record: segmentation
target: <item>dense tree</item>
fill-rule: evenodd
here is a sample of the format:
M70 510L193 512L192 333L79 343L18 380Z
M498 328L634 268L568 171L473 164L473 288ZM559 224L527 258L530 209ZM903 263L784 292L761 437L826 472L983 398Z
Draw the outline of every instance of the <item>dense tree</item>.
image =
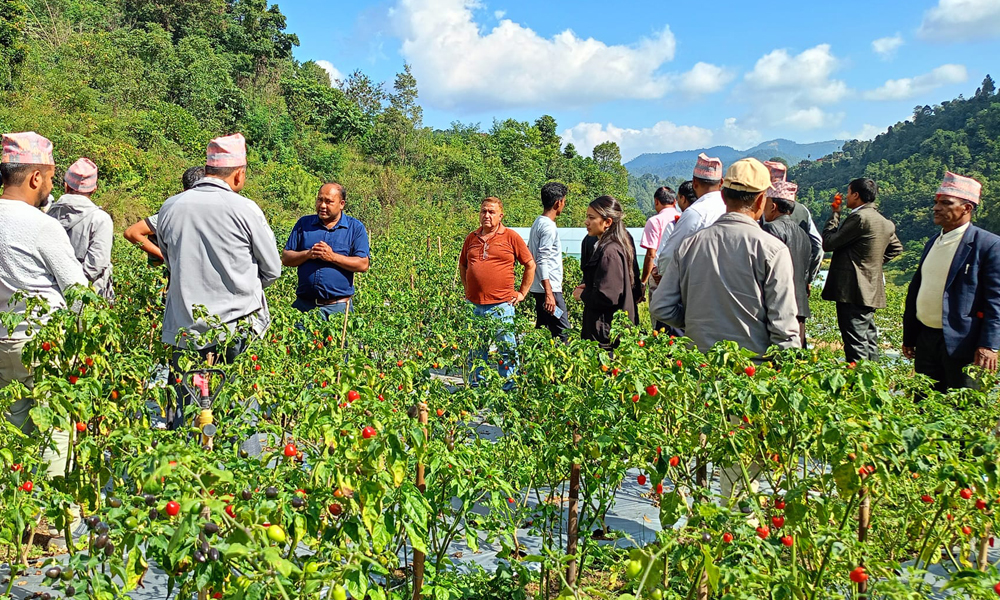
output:
M26 9L24 3L19 0L0 0L0 89L8 90L12 88L13 81L26 55L26 50L22 38L26 23L25 13Z

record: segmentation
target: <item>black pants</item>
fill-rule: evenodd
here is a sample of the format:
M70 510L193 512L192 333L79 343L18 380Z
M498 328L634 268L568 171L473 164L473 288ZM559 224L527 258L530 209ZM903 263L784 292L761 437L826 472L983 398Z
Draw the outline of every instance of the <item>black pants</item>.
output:
M940 392L944 393L951 389L972 388L976 387L975 381L962 370L972 361L958 360L948 355L943 334L943 330L922 326L915 350L916 354L914 363L915 371L920 374L926 375L936 382L934 389Z
M807 318L799 316L797 319L799 324L799 328L801 348L805 349L807 348L806 331L805 323Z
M568 339L567 331L571 327L568 317L568 313L562 292L553 292L554 297L557 308L562 311L562 315L558 318L544 310L545 294L532 292L535 301L536 323L536 328L548 328L554 338L558 338L565 343Z
M854 304L837 302L837 314L838 326L841 332L845 355L848 362L855 362L862 359L873 360L878 360L879 356L878 337L874 321L875 308Z

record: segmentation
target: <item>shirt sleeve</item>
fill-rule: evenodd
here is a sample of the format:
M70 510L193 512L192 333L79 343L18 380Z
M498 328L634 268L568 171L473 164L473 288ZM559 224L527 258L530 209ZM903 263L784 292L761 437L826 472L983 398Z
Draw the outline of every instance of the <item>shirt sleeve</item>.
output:
M53 219L51 225L42 229L37 246L42 260L48 271L55 279L60 291L64 296L66 290L76 284L87 285L88 281L81 265L77 259L65 230Z
M657 271L661 274L666 274L668 263L674 260L674 255L680 243L699 229L701 215L690 209L681 213L681 217L674 225L673 230L669 236L661 236L661 243L657 253Z
M459 262L460 266L467 267L468 265L468 253L469 243L472 236L467 236L463 244L460 254L459 258Z
M534 259L522 237L511 229L512 244L516 260L522 265L526 265Z
M254 205L255 210L248 220L250 231L252 252L257 261L258 269L258 275L263 287L267 287L273 283L281 276L281 262L273 232L268 224L262 211Z
M149 216L144 219L146 223L150 230L155 234L158 225L159 213L154 214Z
M800 346L798 321L796 317L798 309L795 296L794 273L790 253L787 247L781 247L770 260L765 275L764 296L768 319L767 325L771 344L786 349Z
M657 226L657 220L655 216L649 218L646 222L640 242L640 247L649 250L656 250L659 245L661 236L661 232Z
M661 281L652 294L649 306L649 311L653 320L669 324L680 329L685 328L684 320L685 314L681 294L680 264L676 256L674 260L666 261L666 271L661 271L662 277Z
M561 248L558 247L555 227L540 227L538 245L538 256L535 257L537 270L536 275L539 281L549 280L552 266L556 265L558 260L561 260Z
M364 225L358 220L354 237L352 241L351 256L362 258L368 258L370 254L370 246L368 233Z
M840 213L834 212L826 224L822 233L823 245L823 249L827 251L834 251L852 243L864 234L863 226L861 218L855 212L841 220Z
M91 239L84 260L83 267L84 273L88 280L92 282L98 280L111 266L111 253L113 242L113 223L110 216L102 210L93 221L94 228L91 234Z
M303 250L302 246L303 234L302 220L300 219L293 227L289 235L284 248L286 250L295 252Z

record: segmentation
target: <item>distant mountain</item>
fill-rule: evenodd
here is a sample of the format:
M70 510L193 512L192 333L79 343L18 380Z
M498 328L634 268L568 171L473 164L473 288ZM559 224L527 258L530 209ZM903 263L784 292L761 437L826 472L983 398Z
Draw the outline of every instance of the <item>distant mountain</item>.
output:
M689 178L691 174L698 155L703 152L710 156L720 158L725 166L744 157L753 157L764 161L774 157L784 158L790 165L795 165L803 160L816 159L840 151L844 143L843 139L805 144L799 144L789 140L777 139L765 142L746 150L739 150L726 146L718 146L710 148L666 153L647 153L639 156L624 164L631 175L639 176L649 173L663 178L672 177Z

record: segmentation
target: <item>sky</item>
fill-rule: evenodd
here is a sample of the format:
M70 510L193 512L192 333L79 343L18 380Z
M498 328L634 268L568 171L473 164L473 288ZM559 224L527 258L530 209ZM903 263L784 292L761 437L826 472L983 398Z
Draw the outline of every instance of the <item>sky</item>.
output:
M279 7L288 19L288 31L300 36L295 58L319 62L337 79L359 70L390 87L396 73L409 63L416 78L426 126L447 128L456 121L488 129L496 118L532 121L546 113L557 119L561 138L585 155L603 141L617 141L626 161L642 153L687 150L723 144L742 149L779 137L802 143L835 139L869 139L912 114L913 107L973 94L992 67L997 80L1000 73L1000 0L875 0L732 2L634 0L617 4L587 0L279 0Z

